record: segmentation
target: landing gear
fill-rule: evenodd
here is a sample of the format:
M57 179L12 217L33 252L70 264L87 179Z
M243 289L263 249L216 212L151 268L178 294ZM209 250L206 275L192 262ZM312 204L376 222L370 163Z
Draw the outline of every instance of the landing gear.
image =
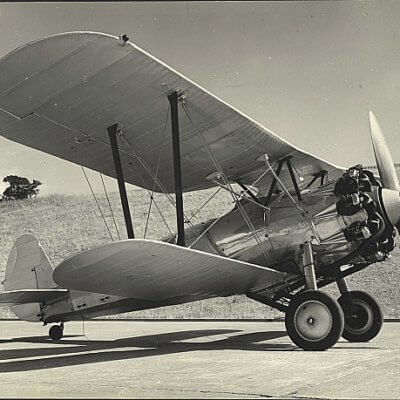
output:
M377 336L381 329L383 322L383 314L378 304L372 296L363 291L349 291L342 294L338 301L344 312L345 322L342 337L351 342L367 342Z
M306 290L295 295L290 302L285 317L285 323L288 335L295 344L305 350L311 350L318 351L325 350L336 344L342 334L344 327L344 316L341 308L336 299L325 293L317 290Z
M303 246L303 268L306 286L306 290L298 293L291 299L285 317L285 323L288 335L295 344L305 350L325 350L335 345L342 334L344 327L344 315L342 309L336 299L325 293L318 290L311 242L305 242Z
M49 337L53 340L60 340L63 336L64 325L62 322L60 325L56 325L52 326L49 330Z

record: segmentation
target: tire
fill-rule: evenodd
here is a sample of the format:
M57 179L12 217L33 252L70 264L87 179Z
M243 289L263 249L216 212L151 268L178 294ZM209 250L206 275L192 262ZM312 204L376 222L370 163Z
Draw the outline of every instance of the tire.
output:
M344 328L344 315L342 309L336 299L326 293L316 290L306 290L295 295L290 302L285 317L285 323L287 332L292 341L299 347L305 350L314 351L323 351L335 345L341 336Z
M343 310L345 318L345 323L342 337L350 342L368 342L378 335L383 325L383 314L376 300L369 294L363 291L351 291L344 294L338 299L338 301ZM352 302L353 302L356 309L352 309ZM349 296L351 296L352 301L351 303Z
M63 330L60 325L55 325L51 327L49 331L49 335L51 339L56 341L61 339L63 335Z

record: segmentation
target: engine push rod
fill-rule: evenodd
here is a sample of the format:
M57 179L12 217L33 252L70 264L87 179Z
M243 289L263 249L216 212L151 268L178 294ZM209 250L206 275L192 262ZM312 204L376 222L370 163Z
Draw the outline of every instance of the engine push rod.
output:
M117 135L119 124L115 123L107 128L107 131L109 136L112 152L115 170L116 172L121 202L124 216L128 239L135 239L131 216L125 185L119 152L118 148Z
M174 175L176 206L177 230L177 240L176 245L185 246L184 217L182 187L182 174L181 167L180 144L179 119L178 106L178 93L175 91L168 95L168 100L171 106L171 121L172 141L173 153Z

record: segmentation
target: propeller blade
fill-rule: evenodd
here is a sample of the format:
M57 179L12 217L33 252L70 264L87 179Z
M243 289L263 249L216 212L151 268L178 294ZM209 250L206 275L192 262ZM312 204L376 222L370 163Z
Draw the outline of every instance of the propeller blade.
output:
M380 126L375 116L371 110L369 113L369 117L371 136L373 146L375 155L376 162L378 169L381 181L384 188L400 191L400 185L392 158L388 147Z

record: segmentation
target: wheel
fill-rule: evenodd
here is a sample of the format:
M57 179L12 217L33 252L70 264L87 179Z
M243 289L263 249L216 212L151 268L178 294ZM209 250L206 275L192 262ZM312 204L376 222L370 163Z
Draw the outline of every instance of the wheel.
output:
M342 309L336 299L326 293L316 290L306 290L295 295L290 302L285 317L285 323L288 335L295 344L305 350L325 350L336 344L342 334L344 326L344 317Z
M59 340L62 338L63 334L63 329L62 327L58 325L55 325L51 327L49 331L49 335L52 340Z
M377 336L381 329L383 324L383 314L376 300L369 294L363 291L351 291L344 294L338 299L338 301L343 310L345 318L344 330L342 336L350 342L367 342ZM352 307L352 303L354 304L354 308Z

